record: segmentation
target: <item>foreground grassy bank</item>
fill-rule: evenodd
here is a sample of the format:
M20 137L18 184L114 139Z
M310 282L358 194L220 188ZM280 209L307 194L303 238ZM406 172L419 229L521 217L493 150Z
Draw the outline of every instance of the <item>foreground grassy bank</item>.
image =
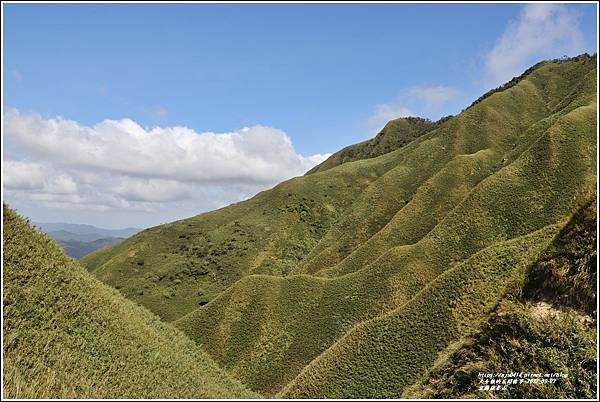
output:
M4 359L4 398L245 398L257 396L224 372L202 351L179 331L161 321L151 313L123 297L116 291L101 283L70 258L48 237L38 232L5 204L3 210L4 237L3 242L4 261L3 284L4 296L3 337Z

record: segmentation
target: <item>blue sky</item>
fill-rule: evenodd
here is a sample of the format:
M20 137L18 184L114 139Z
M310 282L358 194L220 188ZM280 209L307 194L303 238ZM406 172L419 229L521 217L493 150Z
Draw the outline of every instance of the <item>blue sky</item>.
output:
M596 51L596 5L590 4L551 5L536 9L520 4L453 5L363 4L264 4L42 5L3 4L4 22L3 96L5 120L9 114L15 126L24 130L20 120L27 119L30 130L57 127L70 133L64 140L75 141L90 135L98 147L109 138L119 138L117 133L149 132L158 125L163 131L153 133L168 141L182 135L168 128L186 127L196 135L211 132L216 141L231 140L234 151L224 147L222 154L229 158L233 154L256 160L249 148L266 147L283 147L286 160L282 175L268 175L265 170L277 170L280 162L264 155L257 173L252 178L211 161L215 171L197 178L176 173L184 167L163 168L165 173L152 178L144 169L158 169L151 163L134 171L128 168L139 163L133 159L117 170L109 160L91 164L66 158L57 149L45 149L24 139L29 133L17 130L5 137L4 158L16 170L32 173L52 170L53 176L28 181L24 174L11 173L10 188L5 184L5 198L38 221L58 220L116 226L145 226L198 213L248 196L280 180L300 173L329 153L374 135L388 119L405 115L416 115L435 119L448 114L456 114L485 91L506 81L540 59ZM99 182L116 195L112 202L87 208L85 189ZM146 148L132 140L130 151L159 165L170 163L146 154ZM207 136L192 150L218 154ZM133 124L117 124L101 130L94 128L106 120L122 122L126 119ZM182 197L155 196L166 187ZM77 126L74 132L60 126L68 121ZM202 161L191 160L185 167L205 166ZM131 187L140 186L137 194L122 195ZM98 176L93 180L80 177L82 171Z

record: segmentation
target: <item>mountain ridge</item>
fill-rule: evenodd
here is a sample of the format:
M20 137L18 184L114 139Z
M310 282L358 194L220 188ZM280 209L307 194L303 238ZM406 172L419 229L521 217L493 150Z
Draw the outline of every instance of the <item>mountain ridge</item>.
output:
M33 226L39 230L47 234L60 244L68 255L76 259L79 259L92 252L107 246L115 244L143 230L136 228L114 229L104 229L91 225L56 222L46 223L34 222Z
M347 146L335 153L318 165L309 170L306 174L307 175L326 170L344 163L376 157L400 148L406 145L415 139L434 129L438 125L450 118L452 116L448 116L435 122L426 119L415 117L398 118L387 123L381 131L374 137L359 143Z
M578 209L596 192L596 56L581 56L573 59L540 63L521 77L490 93L462 112L396 149L373 157L343 162L341 157L306 175L282 183L248 200L212 212L147 230L119 244L86 257L83 262L93 274L175 325L204 348L223 368L252 389L267 395L314 397L396 397L422 375L449 343L467 335L492 309ZM416 313L420 305L439 331L435 337ZM410 354L391 355L401 345L412 345L423 342ZM405 366L407 361L418 362L413 375L405 369L391 373L388 368ZM502 275L508 283L487 284L485 274ZM456 302L451 310L442 310L434 303L436 299ZM368 345L362 354L354 348L357 342ZM364 387L350 379L371 378ZM475 255L485 256L485 265L474 260ZM478 301L485 301L485 309L476 309ZM457 288L470 298L461 300ZM403 317L412 315L412 327ZM429 338L439 341L436 345L427 343ZM456 312L468 312L465 318Z
M107 229L85 224L79 224L59 222L31 222L34 226L40 229L44 232L54 232L63 230L74 234L83 235L99 235L103 237L118 237L127 238L143 230L144 229L131 227L120 229Z

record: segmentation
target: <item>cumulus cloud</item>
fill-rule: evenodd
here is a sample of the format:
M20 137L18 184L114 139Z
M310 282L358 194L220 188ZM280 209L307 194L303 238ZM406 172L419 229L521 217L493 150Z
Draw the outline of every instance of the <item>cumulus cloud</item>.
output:
M192 198L192 190L191 185L170 180L139 178L133 178L125 176L118 181L115 185L109 187L111 192L125 200L134 202L138 201L143 202L165 202L188 199Z
M42 160L49 160L58 165L90 170L95 170L139 177L158 178L200 183L219 182L270 184L303 173L317 161L324 159L326 155L303 156L295 152L291 140L282 130L264 126L247 127L228 133L198 133L186 127L157 127L147 130L130 119L106 120L92 127L81 126L77 122L60 118L45 119L36 114L23 114L12 108L5 115L4 133L7 140L13 145Z
M46 172L44 168L41 164L33 163L29 163L21 161L9 160L5 159L3 162L3 182L4 188L11 189L38 189L43 187L46 176Z
M4 160L4 186L8 189L22 189L59 194L72 194L77 192L77 185L73 179L68 174L56 172L47 166L37 163L9 160Z
M564 5L555 3L550 4L534 3L525 6L516 20L510 21L504 32L497 41L493 49L488 52L485 58L485 65L484 78L488 87L495 87L517 76L529 66L543 59L560 57L566 54L575 54L583 52L583 35L579 27L579 14L574 10Z
M92 127L84 126L75 121L62 118L44 118L37 114L23 113L11 108L5 113L3 130L6 141L25 158L4 159L4 187L12 197L34 200L56 207L77 207L151 210L162 207L166 203L195 199L218 188L232 190L220 200L232 202L273 185L278 182L302 174L329 156L320 154L305 156L298 154L286 133L279 129L263 126L247 127L227 133L199 133L187 127L158 127L146 129L130 119L106 120Z

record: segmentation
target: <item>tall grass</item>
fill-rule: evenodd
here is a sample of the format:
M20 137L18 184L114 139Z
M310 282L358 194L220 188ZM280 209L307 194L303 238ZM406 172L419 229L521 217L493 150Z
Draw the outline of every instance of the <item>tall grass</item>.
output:
M3 344L4 356L3 389L5 398L224 398L257 396L225 373L203 352L179 331L161 321L151 313L123 297L116 291L101 283L70 258L48 237L35 230L11 209L3 205L4 236L3 241L4 266L3 275L4 306L3 325Z

